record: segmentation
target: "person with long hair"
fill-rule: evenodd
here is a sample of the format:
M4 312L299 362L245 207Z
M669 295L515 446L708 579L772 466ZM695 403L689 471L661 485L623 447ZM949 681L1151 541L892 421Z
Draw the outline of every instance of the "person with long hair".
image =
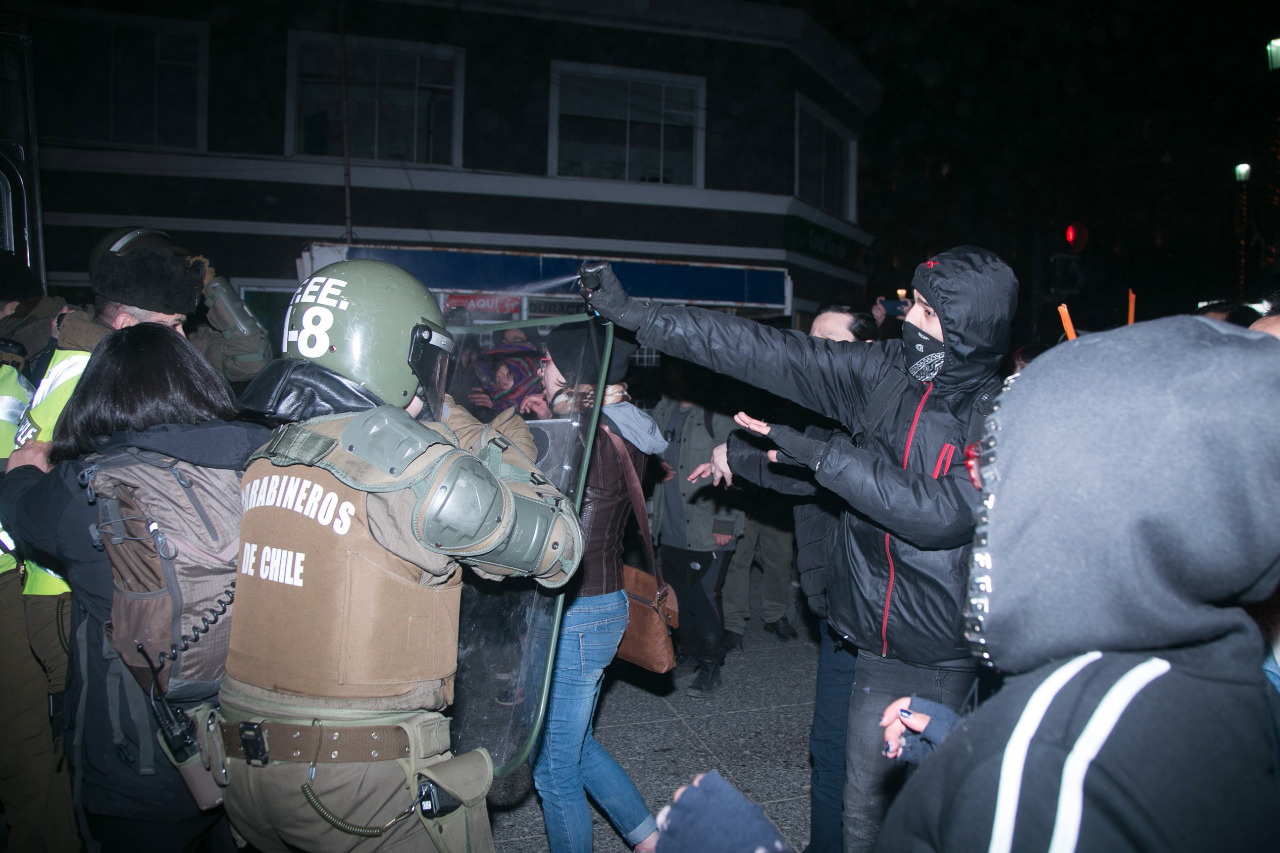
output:
M628 845L641 853L654 851L657 840L656 820L625 770L594 737L592 723L603 680L603 669L612 661L628 623L628 602L622 581L623 536L632 512L625 468L634 467L638 479L643 477L648 455L662 452L666 445L652 419L632 405L623 379L634 345L615 339L603 389L599 422L593 443L581 509L585 546L581 570L568 586L548 702L546 723L531 768L540 799L551 853L589 853L592 848L592 823L587 797L593 798ZM569 416L594 406L604 344L598 325L559 327L546 338L548 356L542 362L543 396L527 398L520 410L541 419Z
M71 587L70 663L65 697L66 747L72 773L73 794L83 837L92 851L182 851L204 839L212 851L235 850L223 809L200 811L174 766L157 749L156 724L141 686L120 665L108 636L113 596L112 568L107 554L95 548L89 530L98 524L99 507L89 504L78 478L97 456L128 446L154 451L205 467L238 470L269 435L265 427L234 421L238 413L228 384L177 331L155 323L140 323L109 333L98 343L55 428L52 442L28 441L10 456L6 474L0 481L0 520L26 553L59 570Z

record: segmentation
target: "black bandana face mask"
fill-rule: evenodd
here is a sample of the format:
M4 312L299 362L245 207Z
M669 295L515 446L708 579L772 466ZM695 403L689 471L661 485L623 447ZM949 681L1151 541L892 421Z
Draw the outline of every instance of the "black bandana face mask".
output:
M903 321L902 336L905 346L905 356L907 371L911 377L922 383L931 382L942 367L946 353L944 343L935 339L913 324Z

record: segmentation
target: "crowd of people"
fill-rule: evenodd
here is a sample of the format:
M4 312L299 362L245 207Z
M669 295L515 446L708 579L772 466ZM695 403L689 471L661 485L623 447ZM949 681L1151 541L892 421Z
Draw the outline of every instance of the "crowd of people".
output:
M1265 439L1280 403L1280 292L1265 314L1228 304L1010 353L1018 280L993 252L960 246L921 263L904 304L831 302L817 308L807 335L720 312L634 300L606 262L584 262L578 282L591 320L459 339L425 285L391 263L347 260L316 271L295 292L285 319L283 357L273 357L268 334L208 259L150 228L107 233L91 254L92 306L68 306L12 264L0 272L0 443L9 459L0 482L0 587L8 701L0 725L0 795L12 850L34 850L493 850L485 799L495 768L489 750L455 751L450 732L464 583L525 579L565 600L548 679L545 726L533 735L529 762L553 853L592 849L591 800L630 848L671 853L788 849L761 811L712 771L682 788L658 815L592 730L600 690L629 622L621 569L645 541L680 602L675 679L694 697L718 692L727 655L740 651L757 569L764 631L788 642L807 609L818 625L808 850L1280 850L1280 527L1280 460ZM159 489L145 477L111 493L96 477L131 465L160 469L185 512L143 517L135 492ZM588 457L554 463L583 473L580 484L552 473L548 432L598 409ZM661 395L647 412L633 402L626 371L638 344L663 352ZM180 541L207 546L207 582L174 571ZM179 668L193 647L218 661L211 682ZM1191 807L1209 789L1226 804L1209 812ZM1247 462L1224 476L1218 455Z

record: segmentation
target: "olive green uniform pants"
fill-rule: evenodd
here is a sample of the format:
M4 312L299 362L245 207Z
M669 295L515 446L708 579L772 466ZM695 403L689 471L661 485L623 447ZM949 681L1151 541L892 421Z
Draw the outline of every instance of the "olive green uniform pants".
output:
M8 849L15 851L78 851L80 846L72 810L69 777L60 750L55 749L49 722L49 684L46 673L33 654L28 635L21 578L17 569L0 574L0 682L6 694L0 704L0 800L4 808L4 819L9 825ZM65 679L65 652L61 675ZM57 690L63 690L59 680Z
M774 622L786 615L794 565L794 536L790 528L782 529L748 516L745 531L728 566L722 590L725 630L743 634L750 615L750 583L753 566L759 565L761 572L761 620L766 623Z

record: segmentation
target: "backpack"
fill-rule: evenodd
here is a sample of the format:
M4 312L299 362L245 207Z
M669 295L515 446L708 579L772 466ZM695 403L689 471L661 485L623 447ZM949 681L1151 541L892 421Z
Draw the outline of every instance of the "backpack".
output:
M90 503L99 507L99 522L89 528L95 547L106 552L111 563L114 589L108 636L126 666L150 696L161 695L171 702L186 704L206 700L217 694L225 670L238 557L241 514L240 471L200 466L153 451L130 447L93 457L78 477Z

